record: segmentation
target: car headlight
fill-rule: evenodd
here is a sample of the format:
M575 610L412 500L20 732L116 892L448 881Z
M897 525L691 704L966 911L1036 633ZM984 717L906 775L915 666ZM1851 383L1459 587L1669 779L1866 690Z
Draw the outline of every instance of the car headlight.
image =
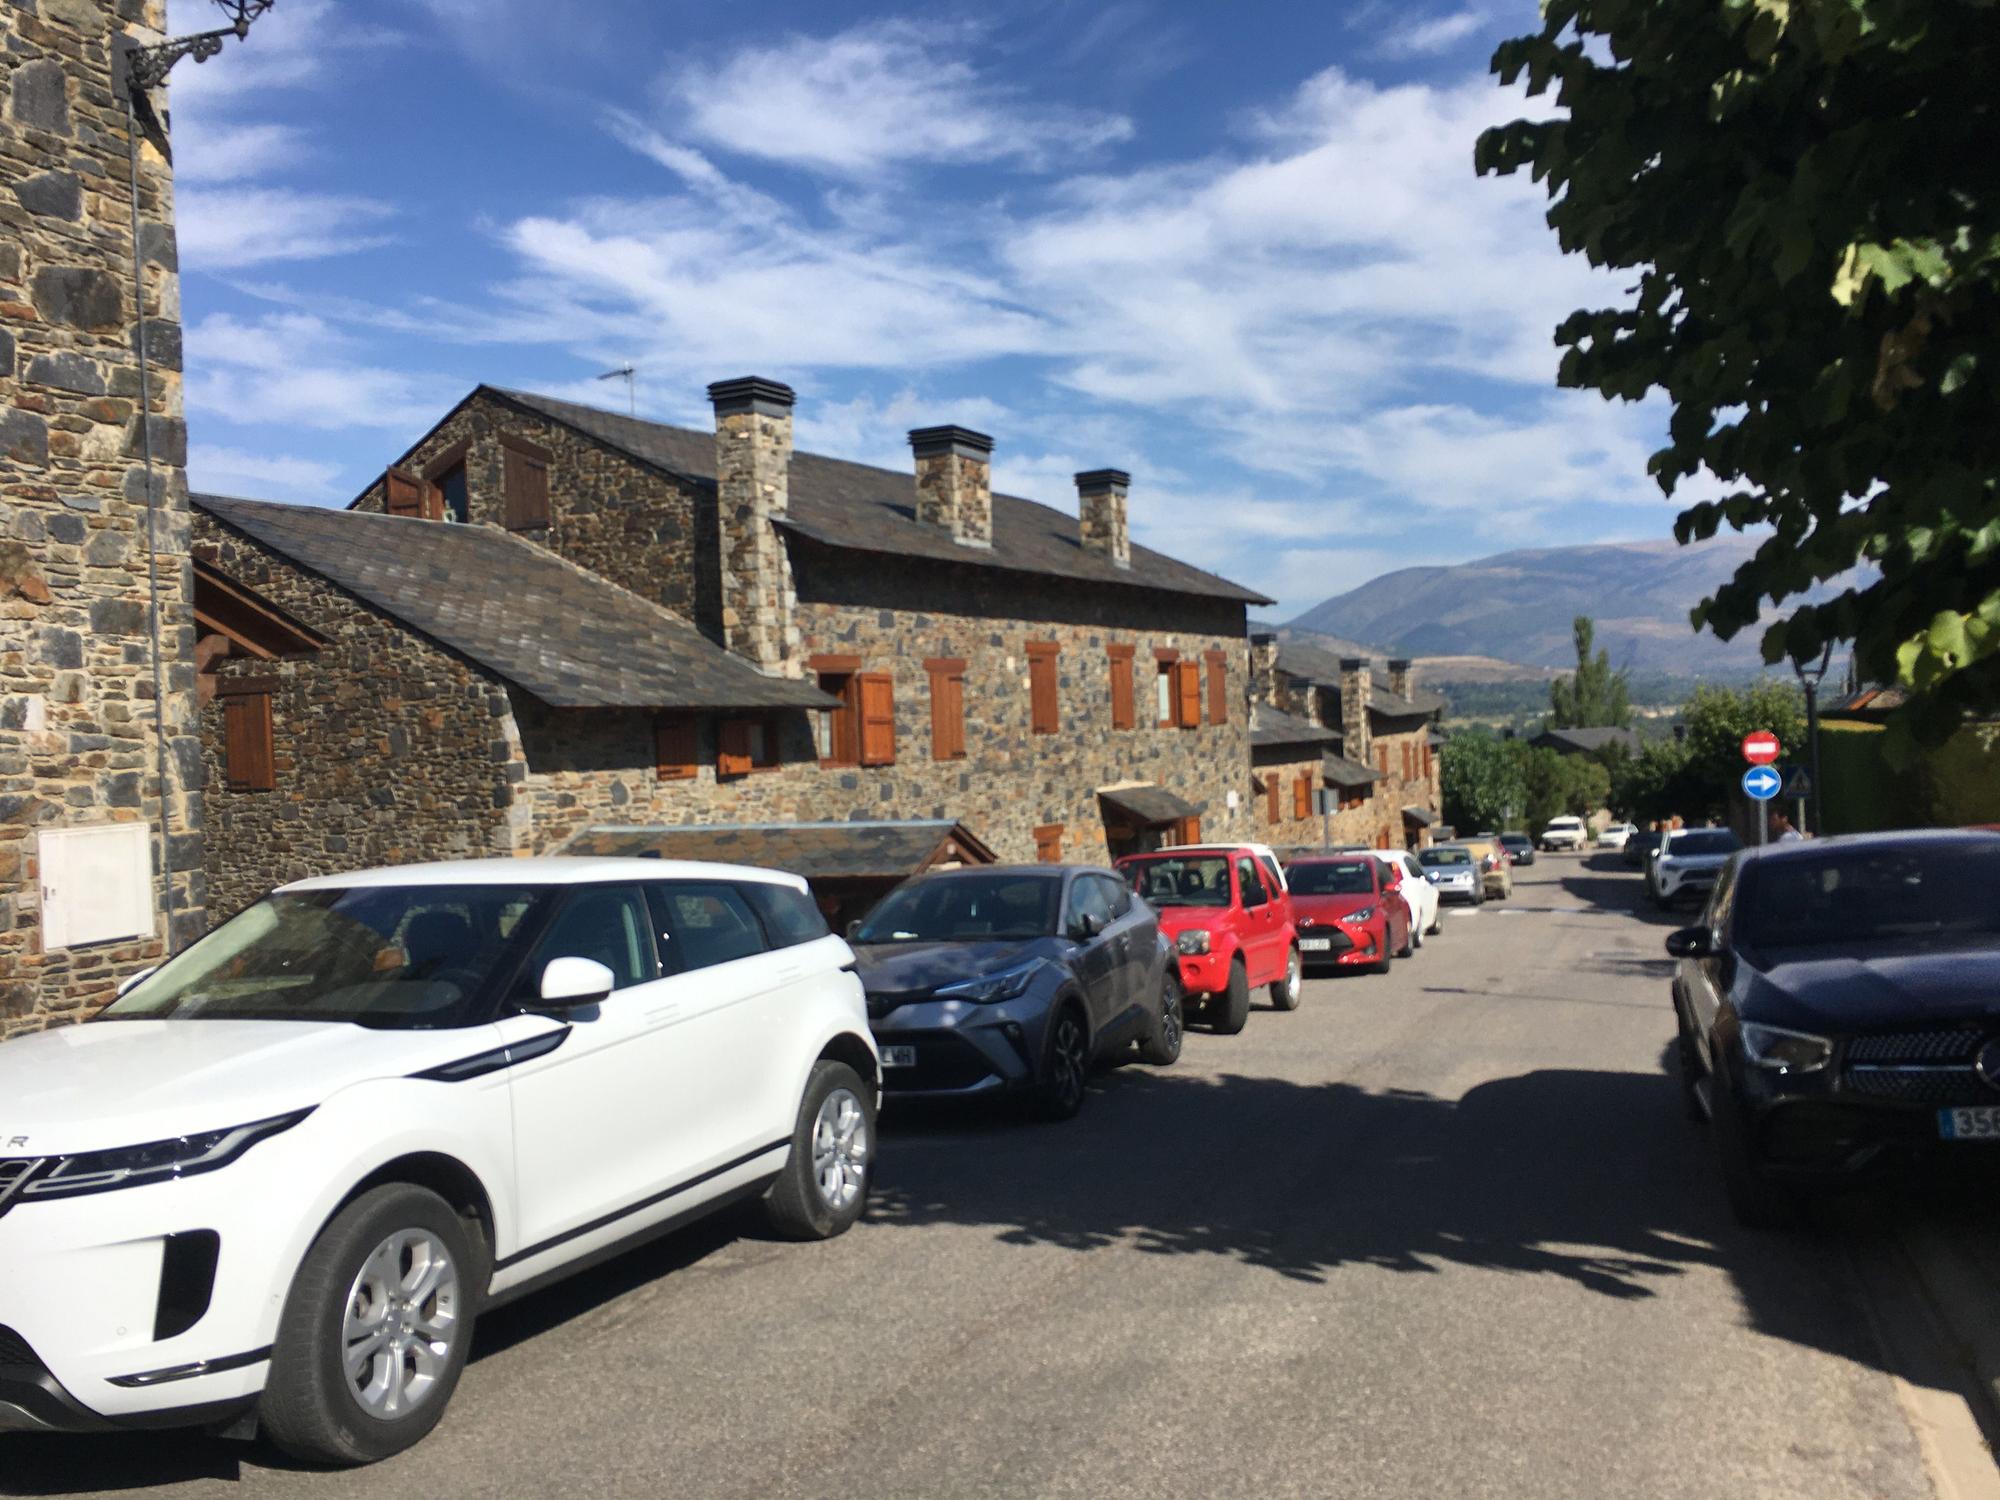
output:
M1833 1045L1827 1037L1745 1021L1739 1025L1747 1059L1759 1067L1781 1072L1810 1072L1825 1068L1832 1057Z
M135 1146L54 1158L20 1190L19 1201L73 1197L169 1181L218 1170L236 1161L256 1144L296 1125L311 1113L309 1109L249 1124Z
M1208 930L1200 929L1190 929L1178 934L1176 940L1177 951L1183 955L1200 955L1210 952L1210 934Z
M1347 913L1339 919L1348 922L1364 922L1371 919L1375 915L1376 909L1373 905Z
M969 1000L979 1003L993 1003L1018 997L1028 989L1040 964L1039 960L1010 969L941 987L934 992L937 996Z

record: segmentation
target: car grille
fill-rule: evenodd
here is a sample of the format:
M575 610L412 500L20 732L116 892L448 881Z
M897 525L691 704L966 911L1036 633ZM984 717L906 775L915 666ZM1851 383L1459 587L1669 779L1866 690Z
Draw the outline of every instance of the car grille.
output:
M1876 1034L1853 1038L1846 1043L1843 1054L1849 1063L1932 1063L1969 1062L1987 1033L1982 1027L1961 1026Z
M0 1378L32 1378L45 1373L45 1367L23 1337L10 1327L0 1324Z
M869 991L866 996L867 1013L872 1017L883 1017L905 1005L935 999L934 993L929 990L903 992L886 992Z
M1845 1075L1846 1087L1855 1094L1909 1103L1944 1104L1993 1101L1993 1094L1971 1066L1882 1066L1865 1064L1848 1068Z
M884 1045L912 1045L916 1055L915 1066L883 1069L884 1086L891 1091L947 1091L969 1088L992 1075L993 1067L977 1048L952 1032L922 1032L905 1034L891 1034L881 1039Z

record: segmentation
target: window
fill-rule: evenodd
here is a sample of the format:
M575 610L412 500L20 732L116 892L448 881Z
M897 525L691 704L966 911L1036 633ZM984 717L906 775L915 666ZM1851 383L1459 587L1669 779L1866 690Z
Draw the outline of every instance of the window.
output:
M964 729L964 686L965 660L956 658L934 658L925 660L924 666L930 680L932 752L934 760L941 761L962 758L967 754Z
M1037 861L1045 863L1061 863L1064 824L1053 824L1036 827L1033 831Z
M231 791L267 791L275 789L275 760L272 703L275 681L269 678L223 678L217 681L217 694L222 698L224 711L224 767L226 784Z
M1208 670L1207 717L1211 725L1227 724L1229 717L1227 678L1224 651L1217 649L1204 652Z
M764 928L742 889L722 882L663 882L646 887L667 970L682 973L730 962L766 951Z
M1097 931L1102 931L1113 919L1110 897L1103 881L1091 876L1079 876L1072 882L1064 919L1064 933L1077 934L1080 919L1088 917L1094 920Z
M503 449L504 525L511 530L544 528L552 524L548 472L551 456L547 449L502 432L499 439Z
M1038 734L1052 734L1058 732L1060 725L1058 686L1058 646L1052 642L1031 642L1026 645L1030 679L1031 731Z
M862 766L880 766L893 764L895 760L895 719L892 677L887 673L862 673L857 676L859 712L859 761Z
M638 886L577 886L568 894L522 973L522 989L529 997L538 994L541 976L548 963L560 957L582 957L604 964L613 973L615 990L654 980L659 974L658 954L650 935L652 920ZM404 937L404 948L413 946L410 937Z
M770 947L780 948L813 942L831 933L825 918L808 892L789 885L769 882L744 882L737 887L760 918Z
M1299 819L1305 819L1312 815L1312 800L1313 780L1311 771L1302 771L1296 776L1293 787L1293 817Z
M656 754L656 777L661 781L692 779L696 776L699 756L697 726L693 718L681 714L659 717L655 722Z
M718 729L717 773L719 777L736 777L749 774L753 770L770 769L779 765L775 727L761 717L723 720Z
M448 469L435 480L434 484L442 519L460 523L469 523L469 493L465 466L462 462Z
M1237 859L1236 871L1242 906L1246 909L1260 907L1268 903L1269 897L1254 861L1246 857Z
M1128 730L1134 728L1136 722L1133 665L1135 649L1132 645L1115 643L1107 646L1110 669L1112 726L1114 730Z
M851 655L815 655L808 658L808 667L817 674L817 684L822 691L842 701L839 708L821 712L816 719L816 749L822 766L852 766L860 763L859 709L858 675L862 658Z
M1087 877L1105 885L1114 918L1122 918L1131 911L1133 897L1131 888L1122 877L1115 875L1100 875Z
M1156 702L1156 721L1158 728L1172 727L1175 721L1175 674L1176 662L1172 655L1158 660Z

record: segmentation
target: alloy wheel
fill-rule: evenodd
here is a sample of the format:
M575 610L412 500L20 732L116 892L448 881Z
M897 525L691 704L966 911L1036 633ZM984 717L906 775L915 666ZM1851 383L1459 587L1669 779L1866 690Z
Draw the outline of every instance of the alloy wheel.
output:
M351 1394L368 1414L385 1419L401 1418L430 1398L450 1362L462 1323L459 1273L442 1241L425 1229L407 1229L388 1236L364 1259L347 1296L342 1333L342 1366Z
M849 1208L865 1187L871 1148L867 1118L859 1099L846 1088L836 1088L824 1099L816 1115L812 1137L812 1156L815 1184L824 1203L836 1212Z
M1299 951L1295 946L1289 954L1286 984L1288 998L1295 1005L1301 991L1302 973L1302 959Z
M1052 1079L1056 1096L1066 1108L1081 1100L1086 1086L1086 1044L1082 1026L1072 1010L1064 1010L1056 1019L1051 1054Z
M1184 993L1177 974L1169 972L1164 979L1161 1006L1161 1040L1165 1050L1177 1052L1182 1043L1184 1020Z

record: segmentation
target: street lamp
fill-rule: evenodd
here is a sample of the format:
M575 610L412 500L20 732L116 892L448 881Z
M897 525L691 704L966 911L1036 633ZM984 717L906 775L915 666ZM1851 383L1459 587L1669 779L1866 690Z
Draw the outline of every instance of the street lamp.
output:
M1804 691L1806 706L1810 786L1809 784L1810 828L1815 835L1822 834L1821 781L1817 703L1818 690L1830 664L1834 644L1828 641L1816 666L1809 667L1794 657L1792 665Z

